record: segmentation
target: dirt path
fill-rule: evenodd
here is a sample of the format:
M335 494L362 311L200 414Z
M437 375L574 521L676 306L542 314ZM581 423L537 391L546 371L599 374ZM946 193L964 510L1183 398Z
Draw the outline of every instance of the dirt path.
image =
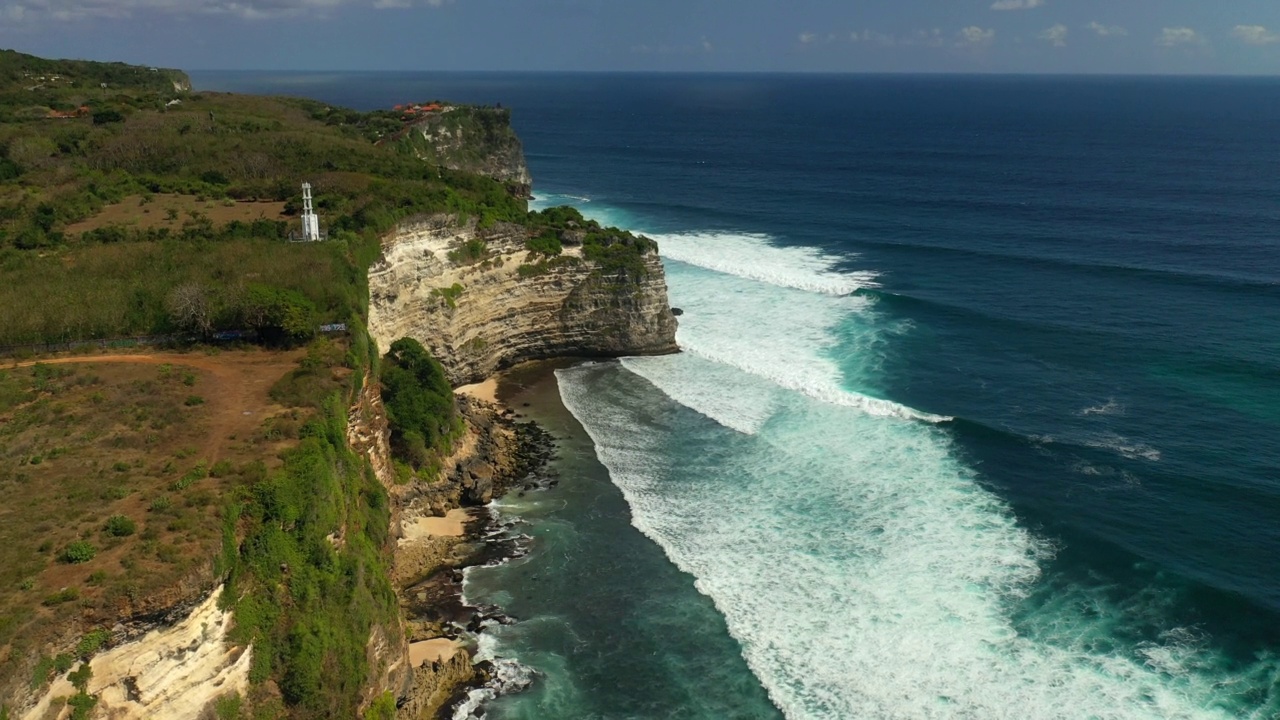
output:
M115 363L132 363L194 368L206 372L205 378L192 390L202 396L210 410L208 434L203 456L211 463L216 462L223 447L233 434L243 438L260 426L264 417L282 408L271 401L269 390L276 381L295 368L306 351L299 350L286 352L244 351L222 352L216 355L202 355L178 353L149 353L71 356L25 361L4 365L1 369L19 368L37 365Z

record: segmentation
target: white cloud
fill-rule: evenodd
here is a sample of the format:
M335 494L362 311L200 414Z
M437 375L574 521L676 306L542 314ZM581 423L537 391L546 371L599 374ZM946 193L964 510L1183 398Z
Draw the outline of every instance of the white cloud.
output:
M1084 27L1091 30L1100 37L1121 36L1126 36L1130 33L1124 27L1118 26L1110 26L1104 25L1094 20Z
M945 40L941 28L934 28L930 30L917 30L910 36L904 40L904 44L925 46L930 47L939 47L945 44Z
M984 29L977 26L969 26L960 30L958 34L960 37L960 45L976 47L989 45L994 41L995 35L995 29Z
M871 45L884 48L895 47L941 47L946 45L947 39L940 27L930 29L919 29L907 34L899 35L887 34L872 30L852 31L847 39L852 43L862 45Z
M882 47L892 47L898 43L896 36L866 29L860 32L856 30L850 33L849 39L851 43L875 45Z
M810 32L803 32L799 34L798 39L801 44L810 44L816 41L818 36L814 33Z
M98 18L125 18L141 12L165 12L173 14L217 14L232 15L248 19L259 19L312 13L321 14L343 5L364 5L381 9L409 7L415 5L439 7L454 0L21 0L0 9L0 16L10 20L28 20L48 19L58 21L68 21Z
M1064 25L1060 23L1047 29L1038 35L1039 38L1051 43L1054 47L1065 47L1068 33L1068 28Z
M1000 11L1031 9L1045 5L1045 0L996 0L990 7L990 9Z
M1266 45L1280 42L1280 34L1275 33L1268 31L1266 27L1258 25L1239 25L1234 28L1233 33L1238 39L1247 44L1252 45Z
M1175 27L1173 28L1163 28L1161 36L1157 39L1156 43L1161 46L1169 48L1186 45L1198 45L1203 43L1203 40L1193 29L1185 27Z

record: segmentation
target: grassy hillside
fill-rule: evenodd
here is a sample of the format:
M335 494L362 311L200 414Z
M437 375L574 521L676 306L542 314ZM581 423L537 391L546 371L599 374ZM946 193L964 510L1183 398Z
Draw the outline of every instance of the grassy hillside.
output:
M252 691L242 707L256 717L351 717L371 673L366 644L375 623L394 633L398 609L387 575L390 500L367 466L345 443L346 408L378 359L364 332L367 268L380 253L380 237L403 217L445 211L492 221L526 221L527 208L492 180L439 168L374 142L402 123L385 113L363 114L301 100L176 91L172 74L122 66L42 61L4 52L0 62L0 346L179 332L201 337L226 329L249 330L268 346L308 346L304 353L259 353L272 367L236 377L232 354L156 364L40 366L0 371L0 488L12 499L0 592L0 717L21 688L39 688L111 642L115 621L191 593L192 581L229 583L221 601L235 610L235 640L253 644ZM297 219L302 181L312 182L328 243L287 243ZM348 339L313 339L319 323L348 322ZM67 118L48 114L83 104L89 109ZM23 86L33 75L46 78L45 88ZM73 700L87 708L94 699L82 693Z
M389 498L366 462L345 443L346 415L366 377L388 367L385 389L400 461L424 467L457 436L460 425L438 367L416 344L397 344L383 361L365 333L368 267L379 257L381 239L398 221L419 214L446 212L477 219L482 226L511 221L529 229L527 274L545 273L566 245L582 245L589 271L626 280L646 271L638 256L655 251L652 241L598 226L569 209L533 213L499 181L442 167L443 158L424 158L400 141L413 120L393 111L362 113L306 100L190 92L181 73L113 64L49 61L0 50L0 353L26 345L174 333L206 340L223 330L245 330L262 345L295 351L181 357L132 365L34 366L0 371L0 490L12 499L0 558L0 719L14 696L5 688L39 688L114 640L107 631L116 620L163 602L177 584L227 582L221 602L235 610L234 640L253 644L252 689L242 708L245 717L353 717L371 673L366 644L374 625L395 632L398 607L387 577ZM304 180L314 185L317 209L330 239L322 243L292 243ZM477 122L476 137L514 140L503 114L457 112L458 121ZM347 322L348 336L332 341L315 337L320 323ZM95 701L82 690L73 700L86 709Z
M363 312L363 271L378 253L379 237L405 216L443 210L495 220L524 221L527 209L493 180L442 169L373 142L387 128L387 114L362 114L302 100L183 92L177 105L150 107L137 101L150 91L133 90L98 105L91 115L66 119L6 117L0 105L0 306L22 310L0 326L0 346L182 331L204 333L253 327L246 299L255 293L280 296L310 324L344 321ZM333 241L321 244L289 244L283 240L296 228L302 181L314 184L318 212ZM196 323L173 312L178 295L202 297L209 317Z

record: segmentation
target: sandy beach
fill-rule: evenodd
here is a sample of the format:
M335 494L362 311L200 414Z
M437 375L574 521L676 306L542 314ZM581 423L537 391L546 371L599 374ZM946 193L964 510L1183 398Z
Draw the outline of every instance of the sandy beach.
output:
M441 537L462 538L465 533L465 525L473 518L471 510L459 508L449 511L444 517L419 517L405 520L402 525L403 535L403 542L413 542L424 538Z
M447 638L436 638L428 640L411 643L409 647L410 662L412 667L416 668L421 666L426 662L443 662L449 660L459 650L464 646L458 641Z
M500 404L497 397L498 383L498 378L495 376L478 383L462 386L455 389L455 393L461 395L465 395L494 404Z

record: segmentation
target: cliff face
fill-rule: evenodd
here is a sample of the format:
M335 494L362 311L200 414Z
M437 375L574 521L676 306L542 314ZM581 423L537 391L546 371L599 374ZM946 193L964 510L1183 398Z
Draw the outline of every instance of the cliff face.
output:
M243 693L248 690L252 648L228 643L227 638L233 622L231 613L218 607L220 589L213 592L176 625L155 629L136 641L118 646L94 656L91 662L92 676L86 690L98 698L92 717L108 717L114 720L166 717L201 717L218 697L233 692ZM54 681L21 717L27 720L42 720L55 713L62 718L61 701L76 692L71 682L64 676Z
M525 198L530 197L532 182L520 141L510 125L510 112L504 109L466 106L449 106L441 110L426 114L412 126L406 140L421 159L452 169L489 177L504 183L515 196Z
M529 360L568 356L615 356L676 353L676 320L669 307L663 267L656 251L643 254L644 275L639 279L605 272L584 256L581 247L566 246L560 258L531 273L538 259L525 248L529 231L517 225L499 224L484 231L450 216L435 216L424 221L403 225L384 242L383 258L370 269L370 332L382 349L401 337L413 337L440 360L454 385L480 381L500 369ZM467 264L450 258L480 241L486 249L484 261Z

